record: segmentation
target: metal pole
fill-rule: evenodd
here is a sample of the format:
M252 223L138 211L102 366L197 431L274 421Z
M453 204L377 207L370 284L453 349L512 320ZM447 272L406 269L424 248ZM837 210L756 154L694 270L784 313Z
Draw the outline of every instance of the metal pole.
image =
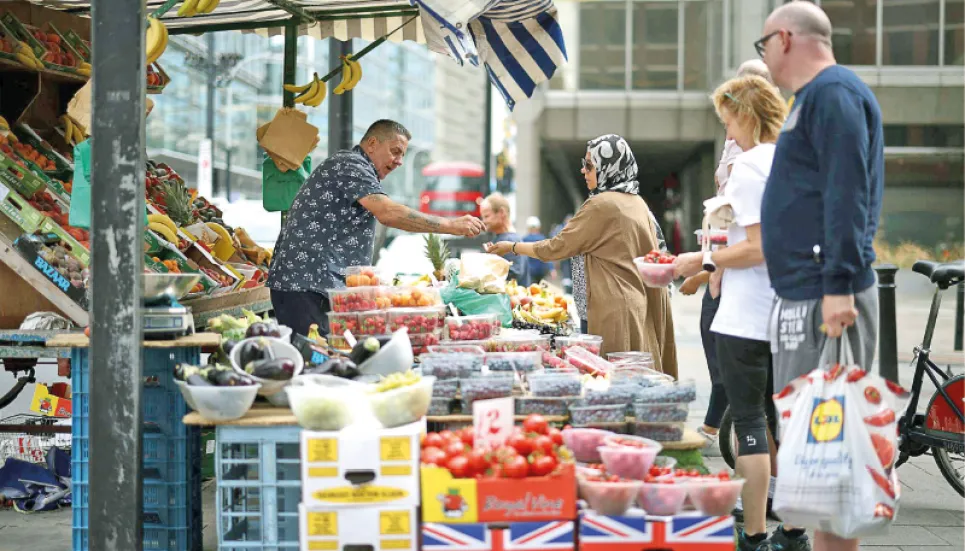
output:
M104 551L139 551L143 549L142 438L141 274L143 267L142 235L145 219L145 94L146 90L145 47L145 3L125 0L94 0L92 4L93 68L92 133L92 195L91 199L92 237L92 338L89 349L90 373L90 439L89 548Z
M283 67L283 84L295 84L296 72L298 28L298 24L295 20L285 26L284 56ZM287 91L283 91L283 106L291 109L294 105L294 94ZM280 212L281 224L284 227L288 214L288 210Z
M488 192L493 189L491 182L492 168L491 170L492 147L493 136L492 135L492 91L493 85L489 80L487 74L485 90L484 137L484 151L483 162L485 183Z
M961 284L957 286L956 297L957 295L956 305L955 324L954 347L955 351L963 351L963 331L965 331L963 321L965 321L965 285Z
M328 113L329 117L328 138L328 150L329 156L338 150L351 148L353 144L353 109L352 92L340 95L328 94ZM341 57L351 55L351 42L334 39L329 39L329 66L336 66L342 64Z
M881 376L890 381L898 382L898 362L896 316L896 293L895 276L898 270L897 266L888 264L874 266L878 276L879 312L879 329L878 333L879 345L879 368Z
M225 191L226 197L229 202L231 201L231 181L232 177L231 170L233 147L229 147L226 151L226 160L225 183Z
M213 33L206 34L207 56L204 62L206 77L206 138L211 141L212 191L213 196L219 186L215 173L214 162L216 154L216 148L214 139L215 125L216 78L217 74L215 37Z

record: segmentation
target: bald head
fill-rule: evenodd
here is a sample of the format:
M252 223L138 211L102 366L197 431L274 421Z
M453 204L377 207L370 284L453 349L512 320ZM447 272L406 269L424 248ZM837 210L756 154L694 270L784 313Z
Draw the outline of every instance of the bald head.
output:
M832 24L826 13L820 7L809 1L798 0L783 5L774 10L765 23L765 27L776 27L785 28L799 36L813 38L829 47L831 46L832 32Z
M770 72L766 64L761 59L752 59L744 62L738 67L736 76L739 78L752 75L761 77L771 82L771 77Z

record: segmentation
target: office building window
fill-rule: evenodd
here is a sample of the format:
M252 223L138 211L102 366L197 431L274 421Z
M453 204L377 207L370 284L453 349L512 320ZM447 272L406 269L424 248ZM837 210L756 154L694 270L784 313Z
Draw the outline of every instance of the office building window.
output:
M965 60L965 0L945 0L944 53L944 61L945 65L962 65Z
M717 6L707 2L685 2L684 7L684 61L683 88L689 90L706 90L710 87L711 74L720 57L718 51L710 48L713 39L718 37L719 26L711 27L712 12L716 11Z
M633 41L631 53L632 87L636 89L677 89L678 45L678 2L633 2L632 7ZM701 39L694 38L695 43L702 43Z
M940 0L883 0L882 61L884 65L917 66L938 65L940 9Z
M625 80L626 28L625 24L626 12L626 3L622 1L581 2L580 9L580 74L579 81L581 89L625 89Z
M884 125L885 145L891 147L921 147L944 148L962 148L965 144L965 129L960 125L897 125Z
M876 6L877 0L854 0L847 1L823 2L821 6L830 18L833 28L832 41L835 58L839 63L847 65L875 65L876 39Z

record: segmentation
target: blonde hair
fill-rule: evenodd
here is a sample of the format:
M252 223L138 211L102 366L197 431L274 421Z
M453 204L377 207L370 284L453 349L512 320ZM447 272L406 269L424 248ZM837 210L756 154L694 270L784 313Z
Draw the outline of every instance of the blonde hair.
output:
M718 117L720 117L724 109L739 118L752 120L753 125L753 136L755 145L764 142L772 143L776 141L787 115L787 106L778 89L764 78L754 75L748 75L729 80L717 88L711 97Z
M510 214L510 205L505 196L497 192L486 197L484 200L494 212L504 211L508 217Z

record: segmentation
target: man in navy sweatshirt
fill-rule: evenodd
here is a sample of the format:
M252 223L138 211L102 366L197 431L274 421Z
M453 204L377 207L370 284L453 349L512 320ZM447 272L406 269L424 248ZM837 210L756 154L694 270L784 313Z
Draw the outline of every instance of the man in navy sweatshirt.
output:
M818 367L826 340L846 333L857 364L870 370L875 351L878 311L872 242L878 226L884 185L883 134L880 108L871 90L851 71L836 64L831 47L832 26L826 14L811 2L797 1L780 6L766 20L762 36L755 44L777 85L794 93L794 101L778 142L762 205L761 228L764 257L777 300L772 316L772 344L775 390ZM827 533L815 533L815 551L858 550L858 540L846 540Z

